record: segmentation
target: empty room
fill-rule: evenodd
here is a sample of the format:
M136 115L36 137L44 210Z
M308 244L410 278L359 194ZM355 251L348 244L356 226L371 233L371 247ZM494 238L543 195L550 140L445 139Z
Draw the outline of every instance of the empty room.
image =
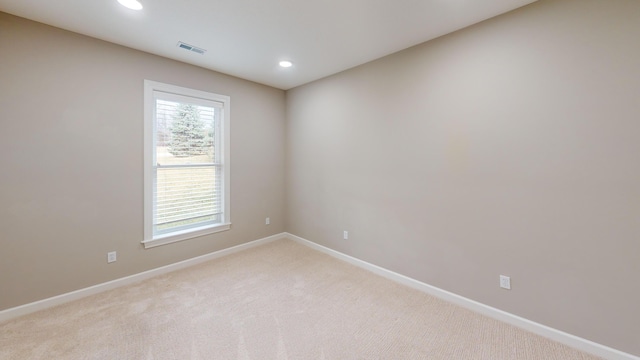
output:
M0 0L0 359L244 359L640 359L640 0L356 0L315 2L284 0L58 0Z

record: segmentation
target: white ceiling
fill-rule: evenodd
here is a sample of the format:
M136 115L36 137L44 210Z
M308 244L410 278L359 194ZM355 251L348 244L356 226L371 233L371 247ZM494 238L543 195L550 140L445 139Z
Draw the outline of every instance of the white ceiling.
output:
M206 68L282 89L289 89L373 60L531 3L537 0L239 0L140 0L145 9L138 12L123 7L115 0L0 0L0 10L12 14L93 37ZM203 56L177 47L178 40L208 50ZM278 61L283 59L294 61L294 67L287 69L278 67Z

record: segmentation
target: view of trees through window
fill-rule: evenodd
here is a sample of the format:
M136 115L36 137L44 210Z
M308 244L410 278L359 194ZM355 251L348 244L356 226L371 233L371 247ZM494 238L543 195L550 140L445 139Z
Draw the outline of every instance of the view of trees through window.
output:
M156 174L154 225L156 231L171 230L184 226L200 223L216 222L221 211L220 192L220 173L215 155L216 117L216 108L184 103L179 103L156 99L156 143L155 152L156 164L155 168Z

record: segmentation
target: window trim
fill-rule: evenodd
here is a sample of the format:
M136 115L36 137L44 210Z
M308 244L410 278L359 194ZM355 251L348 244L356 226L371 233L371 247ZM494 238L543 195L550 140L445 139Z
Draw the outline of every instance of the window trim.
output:
M230 195L230 96L212 93L144 79L144 86L144 218L144 238L142 243L146 249L228 230L231 228ZM179 96L184 96L222 103L223 105L220 128L222 133L221 142L222 158L222 207L223 211L222 222L218 224L208 225L153 236L153 164L155 123L154 118L154 90Z

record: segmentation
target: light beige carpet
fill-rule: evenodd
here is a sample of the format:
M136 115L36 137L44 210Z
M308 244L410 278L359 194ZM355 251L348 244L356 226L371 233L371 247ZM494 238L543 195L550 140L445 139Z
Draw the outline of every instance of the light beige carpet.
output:
M375 275L288 240L281 240L136 284L110 291L0 324L0 359L194 359L546 359L597 359L579 351L453 305Z

